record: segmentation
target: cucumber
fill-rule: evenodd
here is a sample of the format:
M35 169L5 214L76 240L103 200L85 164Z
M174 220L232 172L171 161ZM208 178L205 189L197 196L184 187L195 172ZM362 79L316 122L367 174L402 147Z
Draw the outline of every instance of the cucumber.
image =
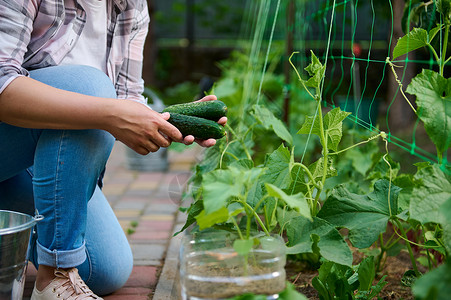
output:
M227 107L222 101L218 100L212 100L214 101L191 102L189 103L177 104L166 107L163 111L164 112L174 113L198 117L214 121L218 121L221 117L226 116L227 112Z
M173 125L179 129L183 136L192 135L198 139L205 140L210 138L219 139L226 135L225 128L214 121L198 117L186 115L175 113L170 113L170 117L168 121Z

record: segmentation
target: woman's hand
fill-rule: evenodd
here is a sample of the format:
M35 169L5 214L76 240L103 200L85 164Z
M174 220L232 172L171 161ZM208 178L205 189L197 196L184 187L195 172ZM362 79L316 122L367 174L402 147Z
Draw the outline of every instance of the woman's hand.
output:
M112 122L108 131L120 141L138 153L145 155L151 152L156 152L161 147L168 147L173 141L180 142L184 142L183 136L178 129L167 121L170 117L169 113L159 113L151 109L144 104L129 100L117 100L120 108L114 117L114 121Z
M198 143L200 146L205 147L211 147L215 145L216 144L216 140L212 138L211 139L203 140L195 139L193 135L189 135L184 137L183 141L186 145L190 145L194 142ZM194 102L209 101L217 100L217 97L214 95L207 95L201 99ZM227 117L223 117L218 120L219 124L223 126L227 123Z

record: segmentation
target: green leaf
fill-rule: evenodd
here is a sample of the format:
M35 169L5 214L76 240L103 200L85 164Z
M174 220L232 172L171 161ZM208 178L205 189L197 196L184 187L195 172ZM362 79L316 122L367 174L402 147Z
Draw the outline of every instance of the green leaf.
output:
M283 122L274 116L274 114L267 108L263 106L257 105L253 105L253 114L256 119L265 129L269 130L272 129L277 136L291 145L293 144L293 138L291 134Z
M196 218L195 217L203 211L203 202L199 200L193 203L192 203L188 210L188 214L187 219L184 226L183 227L180 231L174 234L175 235L176 235L182 232L188 228L191 225L196 222Z
M282 300L307 300L307 297L306 297L298 292L296 290L294 285L288 282L287 282L285 290L281 293L279 295L279 299Z
M231 197L235 196L237 197L241 195L243 187L244 172L237 169L230 169L224 170L220 169L208 173L203 176L203 203L206 214L210 214L221 208L226 206L227 202Z
M311 222L302 216L291 219L286 226L287 230L286 229L289 245L288 243L287 254L308 253L314 253L313 247L319 247L319 254L326 259L347 266L351 266L352 262L352 253L348 245L335 227L325 220L313 216L313 222Z
M448 252L451 253L451 197L449 197L447 201L442 205L441 209L445 222L442 223L443 229L443 241Z
M380 233L385 232L387 223L390 217L396 215L398 210L397 201L397 197L400 189L392 184L389 188L389 181L385 180L380 180L375 183L374 191L366 195L360 195L349 192L345 187L341 186L334 190L318 214L319 217L324 219L338 227L345 227L349 229L349 239L354 246L360 248L366 248L371 246L377 239ZM390 205L387 197L390 190Z
M445 221L441 208L445 201L451 197L451 176L445 173L441 170L439 165L435 164L436 165L431 165L425 168L421 167L414 176L416 180L419 180L422 184L415 186L412 192L410 202L410 217L424 224L429 222L436 223L441 223Z
M358 271L359 286L359 290L364 291L368 291L371 289L373 281L375 277L376 273L374 261L374 258L375 257L371 256L366 258L359 264Z
M291 208L297 211L302 215L308 219L312 221L312 218L309 205L304 195L300 193L293 195L288 195L283 191L277 187L271 184L265 184L267 192L270 196L275 197L283 201Z
M338 145L340 143L342 136L342 123L350 113L345 111L341 111L339 107L337 107L327 113L324 117L324 128L326 129L327 135L329 139L328 144L328 148L334 151L337 151Z
M312 280L312 284L320 293L320 299L353 299L354 292L352 288L348 282L348 278L347 276L351 270L349 266L345 266L332 262L325 262L320 267L318 275Z
M290 171L294 163L294 159L293 155L289 150L289 149L282 144L281 146L268 156L265 162L265 172L262 174L261 181L264 182L270 183L282 189L289 188L291 181L291 176Z
M305 84L309 87L318 88L325 73L325 71L326 67L322 65L318 58L317 58L313 52L312 50L311 52L311 62L305 69L311 77L307 80Z
M425 29L421 28L415 28L406 35L399 39L393 51L393 60L400 56L408 53L412 51L423 47L429 44L438 32L441 27L437 27L432 29L429 33Z
M322 157L310 165L308 167L313 177L316 181L321 180L323 175L324 169L324 158ZM333 161L331 157L329 157L328 162L328 168L326 174L326 178L337 176L337 171L333 166Z
M216 224L226 222L229 218L229 213L227 207L223 207L218 210L217 210L212 213L208 214L207 215L205 210L204 209L201 213L196 216L196 219L200 229L201 230L211 227Z
M350 114L349 112L341 111L339 107L337 107L326 114L323 121L325 133L327 140L327 146L329 150L337 151L338 145L341 140L342 136L342 123L345 118ZM298 132L298 134L313 134L321 136L321 132L320 121L318 116L308 116L305 121L305 122L301 128Z
M254 244L254 240L252 239L246 239L244 240L238 239L234 241L233 246L234 249L239 255L244 256L248 254L252 248Z
M414 299L423 300L448 300L451 293L451 264L449 261L444 264L433 270L416 280L413 286L412 291L416 298Z
M233 78L229 78L225 78L220 80L214 85L214 93L219 99L228 97L233 95L237 93L237 86Z
M438 73L431 70L424 70L416 76L409 85L406 91L411 94L416 96L416 103L418 107L417 114L425 126L426 132L436 146L439 153L444 153L450 147L451 141L451 78L446 79Z

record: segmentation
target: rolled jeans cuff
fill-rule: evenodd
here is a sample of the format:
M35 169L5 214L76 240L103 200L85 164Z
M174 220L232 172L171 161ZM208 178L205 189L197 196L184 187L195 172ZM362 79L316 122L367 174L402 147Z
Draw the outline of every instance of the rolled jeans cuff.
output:
M82 264L87 258L85 246L84 241L82 246L76 249L70 250L50 250L44 247L38 242L37 243L38 264L59 268L70 268L78 266Z

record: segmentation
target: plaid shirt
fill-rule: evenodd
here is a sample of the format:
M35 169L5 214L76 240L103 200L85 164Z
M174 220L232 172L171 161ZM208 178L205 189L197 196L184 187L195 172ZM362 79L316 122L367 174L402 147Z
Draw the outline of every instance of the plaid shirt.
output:
M19 76L28 76L28 70L38 69L59 64L67 53L71 50L82 31L86 20L86 13L76 0L0 0L0 94L11 81ZM118 98L135 100L145 102L142 94L144 87L142 75L143 47L148 28L149 18L146 0L107 0L107 6L109 18L107 22L107 49L108 53L107 74L115 85Z

